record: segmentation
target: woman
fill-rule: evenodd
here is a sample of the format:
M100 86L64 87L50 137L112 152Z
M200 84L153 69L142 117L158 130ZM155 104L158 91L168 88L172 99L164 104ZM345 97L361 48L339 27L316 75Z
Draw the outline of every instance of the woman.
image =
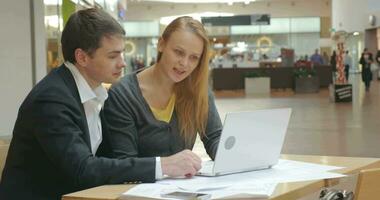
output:
M368 52L367 48L365 48L363 53L362 54L359 62L362 66L362 80L365 84L365 87L366 91L369 91L370 85L371 80L372 82L372 78L371 65L373 62L372 54Z
M112 87L109 92L109 97L105 106L105 115L110 128L110 141L114 149L115 157L144 157L169 156L193 147L198 132L209 156L214 159L222 127L221 121L214 102L214 97L208 89L209 40L201 23L189 17L180 17L168 25L158 43L158 50L157 61L154 65L123 77L120 82Z

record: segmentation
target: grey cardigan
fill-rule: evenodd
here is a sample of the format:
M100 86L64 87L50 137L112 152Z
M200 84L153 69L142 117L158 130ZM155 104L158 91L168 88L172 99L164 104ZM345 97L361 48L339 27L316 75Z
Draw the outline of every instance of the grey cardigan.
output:
M172 155L185 149L192 149L195 141L195 137L190 144L186 145L183 138L179 134L179 129L175 110L169 123L157 120L154 116L148 104L142 95L137 78L136 73L132 73L125 76L117 83L113 85L109 91L109 97L106 102L104 108L105 119L109 127L111 147L115 156L119 158L132 157L144 157L167 156ZM201 139L209 156L214 160L222 128L222 124L214 102L214 98L211 91L209 93L209 108L207 125L206 130L206 137L202 137Z

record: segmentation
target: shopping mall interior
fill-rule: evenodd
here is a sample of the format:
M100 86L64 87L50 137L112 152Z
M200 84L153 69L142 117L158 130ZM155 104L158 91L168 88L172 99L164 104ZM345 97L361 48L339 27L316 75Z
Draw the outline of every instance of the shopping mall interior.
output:
M0 107L0 173L4 165L20 105L34 86L52 70L60 66L64 61L60 42L63 29L70 15L78 10L95 7L105 11L118 21L125 31L123 59L126 64L121 76L129 74L143 68L148 68L156 62L160 37L167 25L179 16L190 16L202 23L206 29L210 46L209 77L209 88L215 96L215 103L222 122L228 113L253 111L265 109L290 108L292 111L281 152L282 156L308 160L318 159L318 163L346 163L357 170L362 169L367 161L356 161L353 157L368 158L380 165L380 152L379 148L380 134L380 57L380 0L22 0L2 0L0 8L0 43L3 47L0 51L0 91L2 95ZM210 159L199 136L192 150L204 160ZM276 195L293 187L298 198L297 185L285 185L278 189ZM361 60L367 61L370 53L374 60L367 66ZM364 75L364 68L369 68L370 78ZM278 199L296 199L282 193L286 196ZM266 123L271 124L270 119Z
M8 144L12 137L12 132L20 105L31 89L53 69L59 66L63 61L60 38L65 23L72 12L86 8L95 7L105 10L119 22L126 31L124 59L127 65L124 69L123 75L151 65L156 61L158 41L165 27L178 16L188 15L202 22L207 30L211 51L209 66L209 88L213 91L216 98L216 105L222 121L227 113L262 109L291 108L292 112L281 154L380 158L380 131L379 127L380 111L380 0L374 0L30 0L26 1L2 0L0 10L0 42L2 46L0 53L0 90L2 94L0 108L0 144ZM359 62L365 48L373 55L375 62L371 65L372 79L368 89L362 79L362 66ZM208 158L201 141L197 140L193 150L204 159ZM248 23L243 22L243 18L248 19Z

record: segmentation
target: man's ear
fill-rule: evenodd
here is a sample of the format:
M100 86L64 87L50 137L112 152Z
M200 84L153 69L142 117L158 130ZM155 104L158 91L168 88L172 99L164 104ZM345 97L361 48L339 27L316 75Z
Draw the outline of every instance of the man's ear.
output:
M165 40L161 37L160 36L157 47L158 52L162 52L165 47Z
M88 56L86 52L79 48L77 48L74 53L76 61L80 66L86 66L88 61Z

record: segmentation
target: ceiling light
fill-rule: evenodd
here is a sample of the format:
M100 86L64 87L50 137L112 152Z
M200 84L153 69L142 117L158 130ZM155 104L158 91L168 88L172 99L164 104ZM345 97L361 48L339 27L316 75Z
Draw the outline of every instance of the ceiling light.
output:
M250 2L251 1L247 0L245 1L244 2L245 6L246 5L250 4Z
M353 35L356 36L360 34L359 32L354 32Z
M63 24L63 19L58 17L58 15L50 15L52 16L47 16L43 17L45 18L45 25L48 27L58 28L60 24Z
M43 1L45 5L54 5L52 6L57 5L62 5L62 0L45 0Z
M175 3L228 3L228 4L232 3L236 3L248 1L256 1L254 0L143 0L146 2L158 2Z

